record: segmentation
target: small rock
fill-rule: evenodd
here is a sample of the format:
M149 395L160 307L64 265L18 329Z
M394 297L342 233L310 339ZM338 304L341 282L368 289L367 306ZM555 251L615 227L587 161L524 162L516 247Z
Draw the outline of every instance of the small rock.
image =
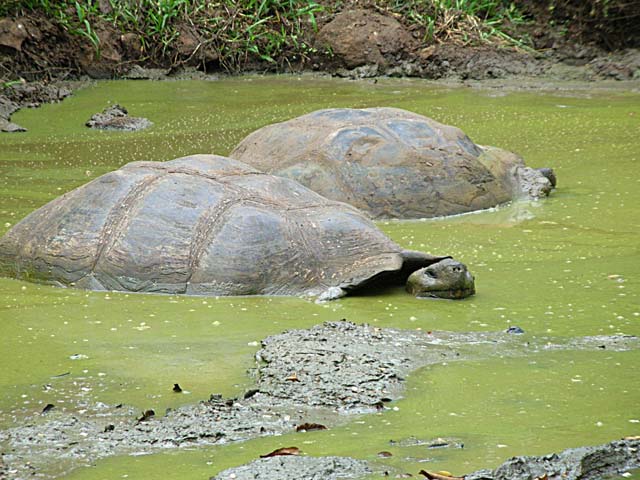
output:
M515 326L510 326L506 331L506 333L513 334L524 334L525 332L521 327Z
M147 68L142 67L138 65L133 65L128 72L123 75L124 78L134 80L161 80L166 78L169 72L168 70ZM134 36L138 42L137 36Z
M26 132L27 130L23 127L14 123L10 122L7 120L0 118L0 131L10 133L22 132Z
M98 113L94 115L86 122L86 126L95 129L129 131L136 131L145 129L154 124L146 118L136 117L129 117L127 109L117 104L106 108L102 113Z

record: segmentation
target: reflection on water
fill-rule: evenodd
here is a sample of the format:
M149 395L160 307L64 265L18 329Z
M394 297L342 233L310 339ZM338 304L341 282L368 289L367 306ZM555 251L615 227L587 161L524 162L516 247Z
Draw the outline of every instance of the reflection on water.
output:
M207 398L209 394L238 395L252 382L246 373L261 338L284 330L342 318L384 326L433 330L501 330L517 324L529 335L561 337L602 334L640 334L640 307L637 272L640 261L640 179L637 175L640 95L599 90L577 96L510 92L500 96L478 90L447 88L417 81L387 80L371 83L289 77L231 79L214 82L101 82L60 104L17 113L14 120L30 130L26 134L0 136L0 230L1 234L35 208L89 180L133 160L166 160L193 153L227 153L244 135L261 126L321 108L383 106L404 108L462 128L475 142L518 151L532 167L553 166L560 186L548 201L515 203L482 212L445 219L381 222L378 226L404 247L453 255L468 265L476 277L478 295L461 302L417 300L398 288L323 305L293 298L200 298L89 292L58 289L0 278L0 333L3 345L0 373L0 424L10 426L38 414L49 402L64 411L92 409L97 402L124 403L158 411ZM407 396L391 411L359 418L340 429L256 440L243 444L145 457L113 458L71 475L75 478L152 478L206 478L225 468L247 461L284 444L297 444L308 454L353 455L416 474L424 461L431 468L462 472L496 464L513 454L536 454L638 434L640 414L639 355L635 352L608 354L556 352L525 359L494 359L468 364L443 365L422 370L409 377ZM153 128L133 134L87 130L83 122L110 102L124 104L132 114L153 120ZM465 448L426 450L420 446L393 446L388 441L412 438L428 440L440 437L463 443ZM375 454L385 449L394 456L382 459ZM186 392L173 393L173 384L178 382Z

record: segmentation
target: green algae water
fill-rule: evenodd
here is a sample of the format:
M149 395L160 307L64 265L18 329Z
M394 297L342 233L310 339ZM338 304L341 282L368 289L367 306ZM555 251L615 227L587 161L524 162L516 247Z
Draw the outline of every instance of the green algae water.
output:
M630 90L567 88L533 92L455 87L405 80L385 80L374 83L295 77L248 77L213 81L138 82L101 82L77 92L63 103L17 113L12 119L30 130L26 133L0 136L0 234L36 208L95 177L135 160L167 160L194 153L227 154L240 139L256 128L321 108L389 106L407 109L462 128L475 142L516 151L533 167L554 167L559 187L546 201L519 203L447 219L380 222L379 227L402 246L452 256L467 264L476 277L477 296L460 302L417 300L398 288L321 305L294 298L213 298L92 292L43 286L0 278L0 334L2 349L0 376L0 428L22 424L50 403L60 410L81 411L98 402L129 405L159 411L208 398L209 394L239 395L252 385L247 372L262 338L285 330L343 318L377 325L428 330L493 331L516 325L526 330L523 340L561 340L584 335L621 334L640 335L640 92ZM479 468L493 467L515 454L541 454L640 434L640 352L548 352L520 358L491 358L480 361L431 366L409 376L405 397L383 413L356 417L345 426L325 431L257 439L243 443L152 455L109 458L68 474L68 479L156 478L205 479L226 468L244 463L278 447L296 445L309 455L349 455L415 475L422 468L463 474ZM115 102L155 122L151 129L135 133L91 131L83 123L94 113ZM429 449L420 442L446 438L465 448ZM172 392L173 383L180 383L183 393ZM379 451L390 451L393 457L378 458Z

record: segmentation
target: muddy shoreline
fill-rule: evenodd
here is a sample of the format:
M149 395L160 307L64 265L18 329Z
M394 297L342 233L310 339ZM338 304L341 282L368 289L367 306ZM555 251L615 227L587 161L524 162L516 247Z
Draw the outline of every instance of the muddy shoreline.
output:
M236 74L280 73L302 75L326 75L357 80L367 79L371 81L384 77L418 78L473 86L479 82L489 86L509 84L549 85L555 82L584 82L597 84L603 81L629 82L631 90L640 86L640 48L623 48L607 51L596 43L583 43L564 36L559 25L552 27L544 20L523 26L523 34L531 38L532 48L516 48L497 43L459 44L454 41L426 43L419 33L402 17L372 6L360 6L356 3L319 19L317 28L304 31L305 43L313 47L305 59L284 53L274 62L252 57L232 72ZM141 41L136 34L119 32L107 22L97 23L95 32L100 45L99 56L86 38L71 34L35 10L22 16L0 18L0 117L0 132L19 132L24 130L10 121L10 115L19 109L62 100L74 90L95 79L138 79L159 80L182 79L214 79L227 74L211 42L204 38L205 33L181 26L174 50L158 58L146 58L135 45Z
M477 333L424 332L417 330L384 329L339 320L303 330L292 330L264 339L252 372L256 385L239 398L226 398L213 394L208 400L169 411L163 416L158 412L142 414L131 407L99 404L83 413L58 412L55 408L27 420L25 424L0 432L0 443L3 452L0 473L8 478L21 479L37 475L41 478L55 478L100 459L116 455L145 454L183 447L223 444L265 436L292 433L305 423L316 423L330 428L348 422L353 415L382 411L391 407L390 403L402 397L407 375L418 368L443 362L476 360L493 356L516 357L552 350L597 350L620 351L640 348L640 339L632 336L605 336L577 338L563 342L505 332Z
M519 456L509 459L493 470L481 470L459 477L452 477L422 470L417 475L422 478L461 480L530 480L534 479L561 480L597 480L626 473L640 467L640 437L632 437L601 445L568 449L561 452L538 456ZM410 478L415 476L407 472L394 474L396 472L377 471L365 462L346 457L305 457L287 456L283 457L262 458L241 466L227 469L209 480L250 480L258 478L268 478L272 480L332 480L338 478L361 478L374 472L382 477Z
M616 80L599 78L594 79L585 74L583 67L569 67L556 65L547 74L538 76L510 75L499 78L462 78L456 75L433 80L434 84L481 89L507 91L531 91L562 92L569 89L583 91L640 91L640 73L638 78ZM0 89L0 135L7 133L17 133L26 131L23 127L11 121L11 116L22 108L37 108L44 104L61 102L75 92L98 81L86 76L77 80L20 82ZM164 81L187 80L217 81L222 78L234 78L233 75L207 74L192 68L175 73L160 69L148 69L137 67L133 76L126 75L121 78L125 80L143 80ZM386 75L362 76L363 69L355 69L351 71L341 74L321 72L300 72L291 74L299 77L322 78L340 77L355 81L376 82L390 77ZM249 71L245 75L261 75L259 71ZM97 111L102 106L96 106Z

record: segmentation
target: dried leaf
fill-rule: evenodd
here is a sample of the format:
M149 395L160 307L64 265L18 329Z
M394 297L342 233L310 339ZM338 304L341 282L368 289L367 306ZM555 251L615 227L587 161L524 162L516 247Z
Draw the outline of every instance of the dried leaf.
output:
M300 454L300 449L297 447L283 447L285 448L280 448L273 451L267 454L259 456L261 457L259 458L265 458L277 456L298 455Z
M458 477L452 476L451 472L441 471L435 472L431 472L424 470L422 470L418 473L431 480L464 480L464 477Z
M145 421L154 416L155 416L155 411L150 409L145 411L141 414L143 415L137 419L137 423L140 423Z
M537 478L534 480L548 480L548 476L545 472L545 474L539 477L535 477Z
M45 414L55 408L56 407L52 404L49 403L43 408L42 413L43 414Z
M387 451L381 451L377 453L378 458L379 457L388 458L388 457L392 457L393 455L391 452Z
M300 381L298 377L296 372L293 372L290 376L285 379L287 381L298 382Z
M305 423L296 427L296 432L306 431L327 430L327 428L325 425L314 423Z

